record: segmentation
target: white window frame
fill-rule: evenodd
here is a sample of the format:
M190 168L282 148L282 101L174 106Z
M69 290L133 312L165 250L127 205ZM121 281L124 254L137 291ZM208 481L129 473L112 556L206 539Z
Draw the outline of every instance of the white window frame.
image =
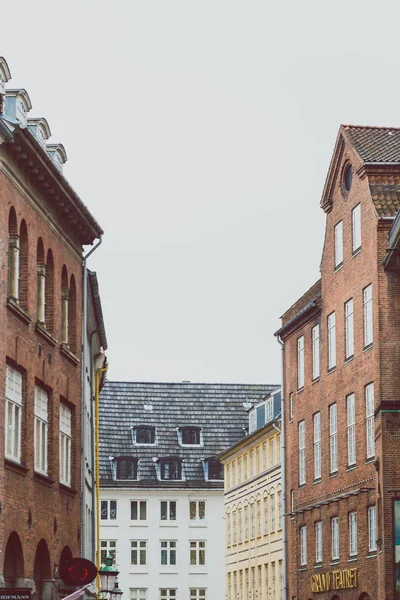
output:
M257 508L257 514L256 518L257 522L257 535L261 537L262 531L261 512L261 500L259 499L256 504Z
M276 527L275 510L275 494L271 494L270 497L270 505L271 525L271 532L275 531Z
M70 408L61 402L60 407L60 482L65 485L71 486L71 464L72 442L72 412Z
M349 513L349 542L350 546L349 550L350 556L354 556L358 554L357 528L357 515L356 511L354 511Z
M175 588L160 588L160 600L176 600L177 598L177 589Z
M236 545L237 543L237 517L236 510L233 510L232 513L233 531L233 544Z
M161 567L168 566L173 565L171 566L176 566L177 562L177 540L160 540L160 563ZM163 554L166 556L167 561L164 563L162 562ZM175 559L172 561L172 557Z
M307 533L306 526L302 526L299 530L300 542L300 565L303 566L307 565Z
M206 518L206 501L204 500L190 500L189 503L189 517L190 521L202 521L204 522ZM203 508L203 516L199 516L201 515L200 510L200 505L204 505ZM192 515L192 511L191 510L193 506L194 508L194 516L190 516Z
M345 358L346 360L350 358L354 355L354 303L352 298L345 303Z
M148 589L146 588L130 588L130 600L148 600L148 596L147 593Z
M297 340L297 363L298 389L304 388L304 336L300 336Z
M230 546L231 546L232 542L231 529L231 513L227 513L226 519L227 529L227 545Z
M244 513L245 515L245 540L246 542L249 538L249 506L248 504L244 506L245 513Z
M189 589L190 595L190 600L206 600L206 598L207 588L191 588Z
M335 312L332 312L327 318L328 342L328 372L336 367L336 319Z
M346 399L347 417L347 424L348 458L348 467L356 465L356 439L355 416L355 398L354 393L348 395Z
M298 426L299 446L299 485L304 485L306 482L306 461L305 438L305 420L299 422Z
M268 534L269 532L269 511L268 500L268 496L264 497L264 534Z
M190 566L204 566L207 564L206 559L206 540L189 540L189 562ZM194 559L194 562L191 561Z
M243 540L243 525L242 518L243 520L242 513L242 508L238 508L238 540L240 544Z
M147 540L130 540L131 558L131 563L130 561L131 566L137 567L146 566L147 564L147 555L148 551ZM145 557L143 562L142 557Z
M335 253L334 251L335 258L334 263L335 261L335 268L338 268L343 262L343 221L340 221L335 225L334 230L334 239Z
M375 455L375 433L374 424L375 426L374 417L374 385L375 384L371 383L365 386L366 417L366 458L369 459L373 458Z
M107 499L100 499L100 521L116 521L118 516L118 504L117 500L111 499L113 500Z
M251 527L251 538L255 538L255 505L253 502L250 506Z
M5 457L14 461L21 462L21 438L22 416L22 374L7 364L6 369L6 388L5 419Z
M361 249L362 242L361 241L361 205L357 204L352 210L352 248L353 254L357 252Z
M339 521L338 517L333 517L331 520L331 531L332 553L332 560L339 560Z
M162 523L172 521L177 521L177 514L178 504L176 500L160 500L160 520ZM166 508L166 517L162 518L163 508ZM165 505L165 507L162 506Z
M147 521L147 501L145 500L131 500L130 503L131 516L130 520L135 522L140 521L145 522ZM137 517L136 519L132 518L132 514L133 512L132 507L136 502L136 511ZM144 510L146 517L146 518L142 519L141 517L142 511L142 506L144 506Z
M319 379L320 374L320 330L319 323L312 328L312 376L313 380Z
M320 412L316 412L313 417L314 433L313 449L314 451L314 480L317 480L321 478L321 425Z
M269 443L269 448L270 460L271 466L274 466L275 464L275 440L276 439L272 438Z
M109 556L110 552L113 559L113 562L116 566L118 563L118 544L117 540L101 539L100 542L100 560L102 565L106 564L105 563L105 559ZM104 557L104 560L101 559Z
M282 529L282 524L283 512L282 507L283 509L282 502L282 492L280 491L277 492L278 508L278 529Z
M292 420L294 415L294 395L292 391L289 396L289 419ZM266 448L266 445L263 446ZM266 458L265 460L266 463ZM266 453L265 456L266 457ZM265 467L266 469L266 466Z
M373 552L377 550L376 521L376 506L370 506L368 509L368 548L369 552Z
M363 293L364 319L364 348L370 346L373 342L373 314L372 283L364 288Z
M269 398L265 403L265 423L269 423L273 418L273 398Z
M322 562L323 558L322 543L322 521L317 521L315 524L315 537L316 559L316 563L318 563Z
M330 436L329 434L330 442L330 473L336 473L338 470L338 448L337 425L337 404L335 403L329 406L329 416Z
M34 432L34 459L35 471L45 475L48 473L48 395L45 389L36 385L35 385Z

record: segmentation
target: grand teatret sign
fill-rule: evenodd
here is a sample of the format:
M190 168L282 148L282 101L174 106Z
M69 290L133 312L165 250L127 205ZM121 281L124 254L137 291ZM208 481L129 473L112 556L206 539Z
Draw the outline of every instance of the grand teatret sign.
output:
M311 577L311 584L312 592L322 592L326 591L356 588L358 585L358 568L349 568L351 569L336 570L325 573L318 573L312 576Z

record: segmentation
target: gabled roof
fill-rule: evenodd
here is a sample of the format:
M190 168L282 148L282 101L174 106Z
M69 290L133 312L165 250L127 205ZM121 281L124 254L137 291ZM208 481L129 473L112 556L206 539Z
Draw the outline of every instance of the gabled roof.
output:
M367 176L372 200L378 216L391 216L395 215L400 206L400 128L345 125L341 125L339 131L321 200L321 206L327 213L331 210L333 199L333 192L342 167L342 160L344 149L346 144L350 145L358 155L362 164L363 171Z
M223 481L205 481L202 460L215 456L230 447L244 436L248 426L248 411L243 405L247 400L254 405L280 386L274 385L192 383L156 383L112 382L106 381L100 397L100 471L101 487L156 488L177 488L182 487L219 489L223 487ZM185 481L157 481L154 459L176 456L184 460ZM126 482L113 480L110 457L129 456L140 459L139 470L139 480ZM190 425L202 427L203 446L179 446L177 428ZM133 445L131 429L141 425L154 426L156 430L157 444L149 446ZM144 404L152 406L152 410L144 410Z

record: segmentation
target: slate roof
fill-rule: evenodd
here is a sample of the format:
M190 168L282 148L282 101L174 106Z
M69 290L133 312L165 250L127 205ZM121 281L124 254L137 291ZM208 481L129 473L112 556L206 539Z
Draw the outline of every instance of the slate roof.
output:
M156 383L114 382L106 381L100 397L100 487L158 488L177 488L184 487L218 489L223 487L223 481L205 481L202 459L214 457L243 438L248 427L248 410L242 404L247 401L254 405L270 394L279 385L189 383ZM153 458L176 456L184 459L185 481L157 481ZM127 456L140 458L139 479L134 481L113 481L110 457ZM202 427L204 446L181 447L178 442L177 428L190 425ZM157 430L157 444L150 446L135 445L132 440L132 426L147 425L155 426ZM143 409L145 404L153 407L152 411Z

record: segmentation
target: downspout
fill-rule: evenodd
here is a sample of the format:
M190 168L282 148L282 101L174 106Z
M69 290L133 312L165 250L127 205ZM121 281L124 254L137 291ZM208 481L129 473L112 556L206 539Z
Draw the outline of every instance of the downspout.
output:
M282 368L281 397L281 447L280 451L281 465L282 491L282 506L283 510L282 521L282 547L283 551L282 556L282 575L283 579L282 586L282 600L287 600L287 547L286 524L286 518L285 514L286 510L286 480L285 457L285 422L284 399L284 343L278 335L277 338L278 342L281 346Z
M86 555L86 468L85 460L86 454L86 438L85 434L87 425L86 420L86 409L87 395L86 391L87 365L87 316L88 306L87 273L87 268L86 264L89 257L102 243L102 235L100 235L98 242L83 258L83 304L82 327L82 395L81 418L81 436L82 458L82 469L81 484L82 488L81 505L81 554L84 558Z
M97 590L100 590L100 577L99 570L101 565L100 562L100 487L99 450L99 396L100 380L101 374L106 372L108 369L108 363L102 368L96 369L95 374L95 445L96 443L95 458L96 490L96 564L98 572L97 579Z
M92 480L92 503L91 526L92 535L91 536L90 560L95 563L96 557L96 506L95 475L95 433L94 396L95 372L94 361L91 361L90 368L90 421L91 419L90 425L92 434L90 437L91 446L90 450L91 454ZM89 336L89 342L90 356L93 356L93 349L92 345L93 341L93 336L98 333L99 327L95 327L97 328L91 332Z

